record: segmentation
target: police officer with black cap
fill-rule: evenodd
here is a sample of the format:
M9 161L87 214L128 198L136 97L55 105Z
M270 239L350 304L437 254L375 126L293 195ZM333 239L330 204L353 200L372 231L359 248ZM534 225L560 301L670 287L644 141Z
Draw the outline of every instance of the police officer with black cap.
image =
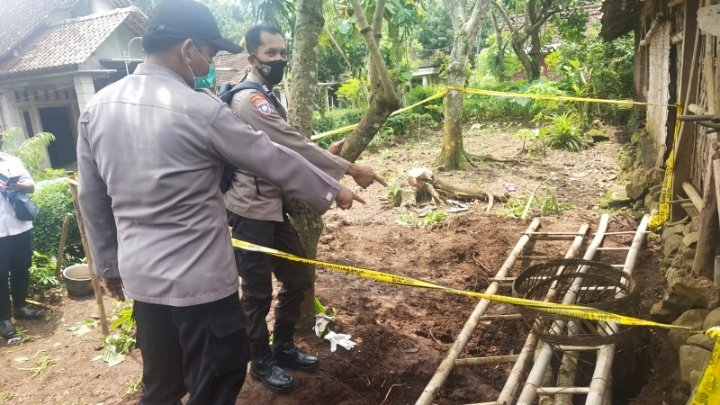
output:
M80 118L77 150L80 185L80 207L84 217L95 271L112 297L123 300L126 294L134 300L134 314L137 324L137 342L142 354L144 392L140 404L179 404L184 395L189 392L189 405L234 404L245 378L249 354L244 317L238 294L239 283L219 183L224 163L260 175L287 194L304 201L315 212L322 215L335 200L340 208L350 208L356 195L291 150L271 142L268 137L237 117L223 101L200 89L214 83L213 58L218 51L240 52L239 46L221 36L214 18L207 7L193 0L164 0L154 8L142 43L148 57L133 74L101 90L88 103Z

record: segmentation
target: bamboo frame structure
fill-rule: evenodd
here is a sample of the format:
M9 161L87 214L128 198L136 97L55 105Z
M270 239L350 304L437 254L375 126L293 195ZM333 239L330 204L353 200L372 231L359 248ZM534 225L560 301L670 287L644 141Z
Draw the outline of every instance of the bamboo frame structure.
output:
M511 402L515 396L518 388L520 379L522 374L529 364L532 359L532 355L535 350L539 340L534 333L530 333L527 338L519 355L519 357L512 369L508 378L499 396L498 403L507 404ZM572 258L576 257L589 230L589 225L583 223L570 248L564 258ZM553 298L551 295L553 291L551 289L545 299L549 300Z
M537 355L533 366L518 399L517 405L533 405L537 394L537 388L541 387L542 381L550 362L553 352L553 348L546 343L541 343L539 351ZM583 258L587 260L592 260L605 237L604 233L607 229L609 221L609 216L605 213L601 218L597 231ZM562 303L574 303L577 295L577 284L582 280L578 279L567 292L563 298ZM558 333L564 326L564 322L557 322L555 326Z
M608 398L607 393L609 389L608 385L611 384L611 378L612 364L615 352L615 345L603 345L598 352L596 368L591 381L590 388L586 401L586 405L600 405L607 402ZM623 270L632 276L637 261L637 257L641 246L645 240L645 233L649 220L649 215L645 214L638 227L637 232L633 239L632 243L624 264Z
M446 380L455 365L455 362L463 351L479 322L480 318L484 315L491 301L485 299L481 299L468 319L448 353L445 359L443 360L417 400L415 405L428 405L432 404L433 399ZM504 278L515 263L518 257L530 240L530 235L523 234L510 254L495 276L497 278ZM501 284L497 281L493 281L487 288L485 292L489 294L495 294L498 290ZM535 232L540 226L540 222L537 218L532 220L525 232Z

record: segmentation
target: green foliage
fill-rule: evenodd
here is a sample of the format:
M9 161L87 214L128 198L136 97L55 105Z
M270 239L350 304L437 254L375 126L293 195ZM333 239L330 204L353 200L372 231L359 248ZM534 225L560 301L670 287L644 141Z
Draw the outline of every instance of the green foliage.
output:
M371 141L370 145L375 147L394 142L401 138L417 132L419 128L437 125L430 114L421 114L410 112L403 113L391 116L387 119L384 125Z
M402 226L409 227L416 226L414 227L423 228L437 224L441 222L446 218L446 214L441 212L429 211L422 217L417 217L416 219L416 214L409 212L404 212L400 214L399 219L395 222Z
M11 403L10 401L14 399L17 395L11 391L7 390L5 391L1 391L0 394L0 404Z
M486 42L486 47L479 51L475 66L478 71L491 76L497 80L503 80L514 75L516 73L522 71L523 67L518 58L513 52L508 53L506 49L502 53L498 46L496 34L488 35ZM504 32L502 39L506 45L511 39L510 32Z
M13 146L21 135L19 128L10 128L2 135L5 139L4 148L7 153L20 159L25 167L36 182L43 180L57 178L65 175L65 171L61 169L42 169L41 166L45 159L47 146L55 139L51 133L43 132L37 134L27 139L18 146Z
M557 215L572 208L570 204L561 203L558 199L556 189L549 187L544 187L535 194L529 210L530 217L537 216ZM529 195L523 195L516 198L509 199L505 204L505 209L499 214L504 217L521 218L528 203Z
M56 287L60 285L59 281L55 277L55 262L48 257L34 250L33 254L31 266L29 270L30 280L29 290L28 291L30 295L35 295Z
M342 127L358 123L362 118L366 110L358 108L359 109L334 109L323 113L315 112L313 115L313 128L316 133L322 133ZM327 138L318 142L322 145L327 146L332 140Z
M337 90L336 94L340 100L345 102L350 108L358 108L367 106L367 101L361 88L361 84L359 80L354 78L351 78L342 83Z
M129 381L128 381L126 390L124 396L126 398L130 398L137 394L143 386L142 381L139 379L133 379Z
M78 322L69 328L73 336L81 336L91 331L96 328L99 324L99 320L89 317L85 317L82 321Z
M33 199L38 208L38 214L33 223L33 249L46 256L51 257L57 254L62 226L66 213L76 213L68 181L64 179L58 179L39 185L33 195ZM65 259L70 263L77 263L84 257L78 227L74 218L70 223L65 250Z
M611 42L605 42L598 36L599 26L595 25L589 29L584 38L578 41L568 40L562 42L558 48L547 56L546 62L551 73L562 77L562 88L570 94L609 99L624 99L633 97L633 74L634 40L631 34L617 39ZM618 114L618 107L604 104L591 104L586 106L594 116L599 116L606 120L610 119L616 122L622 122L629 110L625 110Z
M441 0L425 0L426 10L424 14L422 24L419 25L416 35L419 42L422 47L421 58L430 58L435 52L440 51L448 54L450 53L454 37L449 15Z
M546 152L547 144L546 139L541 135L544 135L539 128L530 129L524 128L516 132L515 137L523 141L523 151L526 151L528 155L543 154Z
M34 378L42 374L57 363L56 359L50 356L42 356L36 363L34 367L30 368L18 368L19 370L30 371L33 378Z
M561 110L561 104L552 100L537 100L521 97L502 97L473 94L466 94L463 113L466 121L482 119L487 120L500 119L504 120L521 119L530 119L540 112L555 112ZM507 92L552 95L564 95L558 84L552 81L540 80L529 83L523 80L503 82L499 83L491 76L481 75L477 72L473 72L469 82L469 87L488 90Z
M547 116L541 115L543 119L549 120L548 124L540 128L540 133L539 138L552 147L577 151L585 147L589 142L585 135L585 129L583 126L583 122L579 114L575 112L566 112L564 113Z
M434 122L437 123L443 122L444 117L443 98L441 97L414 108L412 112L420 114L429 114ZM421 101L434 95L441 91L441 86L415 86L405 94L406 104L411 105Z
M96 356L93 360L103 360L110 366L114 366L124 361L126 354L130 352L135 345L135 321L132 315L132 304L128 302L118 302L117 311L110 324L111 334L104 338L102 351L100 355Z
M418 224L417 222L418 227L423 228L437 224L441 222L446 218L446 214L439 212L429 212L423 217L418 219Z

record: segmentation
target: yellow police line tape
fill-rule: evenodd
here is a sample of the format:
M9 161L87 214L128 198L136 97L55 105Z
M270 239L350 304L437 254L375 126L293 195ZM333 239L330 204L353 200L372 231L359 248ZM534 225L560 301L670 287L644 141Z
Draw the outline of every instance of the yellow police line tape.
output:
M660 195L657 214L652 216L648 223L648 227L653 230L657 229L661 226L669 219L670 213L670 204L674 178L673 174L675 163L675 146L678 140L681 122L678 118L683 112L683 106L678 103L676 110L675 125L673 137L673 142L666 164Z
M353 266L343 265L305 258L271 248L232 238L232 246L243 250L263 253L288 260L318 266L353 275L382 282L437 290L446 293L483 299L520 306L531 307L536 310L575 318L616 323L624 325L654 327L685 330L694 333L702 333L716 340L713 352L701 378L691 401L691 405L715 405L720 404L720 342L720 327L714 327L704 331L694 329L686 326L667 324L626 316L579 305L553 303L456 289L414 278Z
M461 91L466 93L499 97L526 98L540 100L568 101L577 102L600 103L629 106L634 105L659 106L666 107L676 107L675 105L667 104L642 102L631 100L617 100L568 96L550 95L527 93L518 93L479 89L469 88L465 87L449 86L439 91L435 94L411 105L395 111L389 115L391 116L399 114L431 101L438 98L444 97L449 90ZM358 125L357 123L311 136L313 141L353 130Z
M233 239L231 243L234 247L249 251L259 252L292 261L323 267L337 271L391 284L396 284L436 290L446 293L484 299L504 303L521 306L531 307L536 310L565 316L605 322L613 322L624 325L661 327L671 329L680 329L698 333L704 332L686 326L665 324L608 312L594 308L580 305L555 303L491 294L456 289L438 284L409 277L353 266L325 262L301 257L274 249L253 244L249 242Z
M424 99L413 104L397 110L389 115L392 116L403 113L416 107L429 102L435 99L440 98L445 96L448 90L444 89L431 96ZM323 138L346 132L350 131L360 124L356 123L319 134L311 136L311 140L315 141Z

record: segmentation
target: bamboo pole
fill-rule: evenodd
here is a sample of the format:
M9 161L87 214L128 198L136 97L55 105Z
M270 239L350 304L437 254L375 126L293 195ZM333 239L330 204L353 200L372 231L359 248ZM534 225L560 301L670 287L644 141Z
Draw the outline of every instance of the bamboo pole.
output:
M520 379L532 358L538 342L537 336L531 332L528 336L522 348L518 358L509 375L498 399L499 402L508 404L512 402L516 395ZM589 230L589 224L583 224L578 231L574 240L564 257L567 258L572 258L576 257L582 245ZM551 288L546 296L545 300L548 301L554 298L555 291Z
M553 348L548 344L543 342L535 359L535 362L526 381L517 403L519 405L533 405L537 394L537 388L541 386L542 379L548 367L553 354ZM598 225L598 229L593 240L587 249L583 258L587 260L592 260L596 254L596 250L602 243L604 239L604 233L608 226L609 218L608 214L603 214ZM576 299L576 292L577 286L582 280L578 277L568 290L563 298L562 303L574 303ZM555 330L561 330L564 326L565 322L555 322ZM580 272L587 271L587 268L579 270Z
M598 353L596 367L590 385L590 389L586 401L586 405L601 405L611 400L608 396L608 386L612 381L611 377L612 367L615 351L615 344L602 346ZM640 249L645 240L647 227L649 220L649 215L646 214L642 219L631 245L632 249L629 251L625 261L623 270L631 276L632 276ZM625 293L621 292L617 295L620 296ZM609 325L614 327L614 324Z
M92 256L90 250L85 231L84 223L80 209L78 194L78 183L73 180L69 180L70 186L74 204L76 209L76 216L84 252L85 252L95 297L100 319L102 331L105 336L109 335L109 325L107 319L99 283L99 281L94 271Z
M485 299L481 299L468 319L448 353L446 357L441 363L416 402L416 405L428 405L432 404L433 399L446 380L455 365L455 361L463 351L477 325L491 302ZM494 277L505 277L530 239L529 235L522 235L514 248L502 266ZM494 294L499 290L500 283L496 282L492 282L487 288L485 292L489 294ZM529 225L526 232L535 232L540 226L540 221L536 218Z
M496 364L513 362L517 360L518 355L501 355L497 356L492 356L469 358L461 358L455 360L455 366L468 366L481 365Z
M692 185L691 183L687 182L683 182L682 187L686 194L700 214L703 210L704 206L703 198L698 192Z
M62 268L64 256L64 252L68 234L70 221L73 217L73 213L67 213L64 218L61 232L58 253L56 260L56 267L55 276L58 281L62 280Z

